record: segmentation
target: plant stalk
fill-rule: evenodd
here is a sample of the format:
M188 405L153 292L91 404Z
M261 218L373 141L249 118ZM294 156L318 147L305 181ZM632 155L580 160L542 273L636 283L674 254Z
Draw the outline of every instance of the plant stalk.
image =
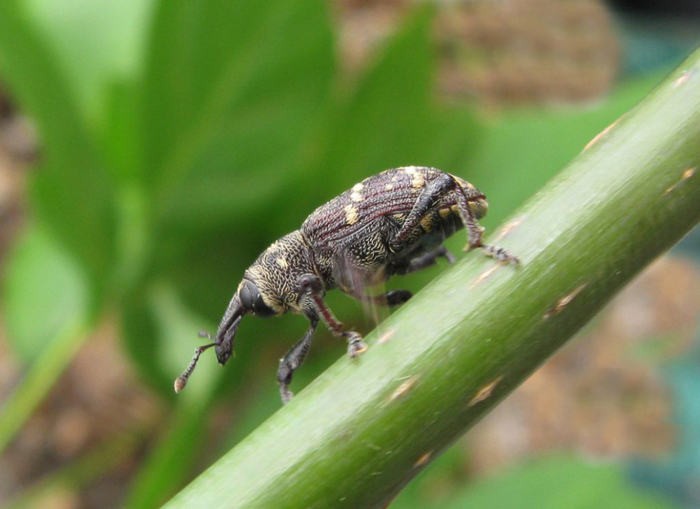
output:
M341 359L173 499L167 507L383 508L407 483L524 380L593 317L633 276L686 235L700 221L700 54L698 50L639 106L604 131L559 175L523 207L489 240L521 257L521 267L499 265L475 251L463 257L368 336L369 350L357 360Z

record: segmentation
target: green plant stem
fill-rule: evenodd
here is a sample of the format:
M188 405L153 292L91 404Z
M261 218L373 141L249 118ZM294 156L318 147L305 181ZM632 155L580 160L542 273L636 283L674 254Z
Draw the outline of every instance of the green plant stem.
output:
M643 102L603 134L525 206L491 240L521 257L522 267L501 266L474 252L444 273L368 336L369 351L358 360L341 359L171 501L168 507L270 507L278 508L383 507L422 469L514 389L588 321L641 269L677 242L700 221L700 52L694 54Z

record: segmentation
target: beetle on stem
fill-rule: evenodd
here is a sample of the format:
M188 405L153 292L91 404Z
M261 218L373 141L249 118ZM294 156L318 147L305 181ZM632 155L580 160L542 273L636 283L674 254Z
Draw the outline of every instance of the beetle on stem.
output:
M466 226L468 241L465 250L483 248L485 253L500 261L518 265L518 259L501 248L482 244L482 230L477 221L487 213L488 205L484 195L471 184L458 177L434 168L409 166L387 170L365 180L317 209L306 220L300 229L283 237L267 248L247 270L222 319L215 337L202 333L211 343L198 347L187 369L175 382L175 391L180 392L185 386L202 352L213 346L219 363L224 365L232 355L236 331L244 314L251 314L262 317L278 316L290 311L306 316L310 323L308 330L280 361L277 377L283 404L293 398L289 386L294 372L306 359L317 324L322 320L334 335L347 339L349 357L354 358L368 348L357 332L344 330L324 301L325 292L336 288L356 298L390 306L402 304L413 296L408 290L395 290L379 296L369 297L364 294L365 287L384 281L395 274L402 275L433 265L440 256L451 262L455 259L443 245L444 239Z

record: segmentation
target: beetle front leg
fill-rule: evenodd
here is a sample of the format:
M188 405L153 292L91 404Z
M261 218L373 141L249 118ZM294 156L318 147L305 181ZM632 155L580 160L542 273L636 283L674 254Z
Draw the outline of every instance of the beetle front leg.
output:
M318 324L318 318L314 317L310 317L310 324L309 328L301 340L294 345L285 355L280 361L277 376L280 389L280 393L283 404L287 403L293 398L293 393L289 390L289 386L292 380L294 371L302 365L306 358L311 345L312 339Z
M468 236L468 243L463 250L471 250L477 248L482 248L487 256L495 258L500 262L506 263L510 263L514 265L519 265L520 261L516 256L512 255L502 248L492 245L482 244L482 235L484 230L478 223L469 206L469 202L473 202L484 199L483 195L468 196L466 192L458 185L455 190L455 194L460 217L465 226Z
M338 321L323 300L323 286L319 278L312 274L305 274L299 278L299 285L301 293L309 296L312 302L315 311L321 317L333 334L337 337L343 337L347 340L348 346L348 354L352 359L363 353L368 349L360 334L354 331L344 331L342 323Z

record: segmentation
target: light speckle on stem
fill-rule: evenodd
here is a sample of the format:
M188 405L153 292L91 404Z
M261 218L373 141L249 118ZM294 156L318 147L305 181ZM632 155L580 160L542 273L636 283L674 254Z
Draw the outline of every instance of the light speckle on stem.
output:
M420 456L414 465L414 468L419 468L424 466L429 462L433 455L434 450L430 450Z
M683 85L684 84L690 80L694 73L693 70L684 70L679 76L673 83L673 87L676 88Z
M492 394L496 386L500 383L503 378L503 374L489 383L480 388L471 400L470 399L469 405L470 407L476 404L489 398Z
M691 168L687 168L683 173L681 177L680 181L667 188L664 192L664 196L668 195L680 185L686 181L694 176L698 168L693 167Z
M414 375L403 381L391 395L388 401L390 403L401 397L405 396L408 392L412 390L415 385L420 377L418 375Z
M506 237L510 232L514 230L524 222L526 216L519 216L506 224L500 229L499 233L496 238L496 241L499 241Z
M583 151L586 151L607 135L619 122L623 117L621 117L607 127L597 135L584 147Z
M378 340L378 343L381 344L388 343L391 339L395 333L395 329L391 329L381 334L381 335Z
M472 289L481 283L493 274L502 264L496 264L491 267L484 272L472 282L468 289Z
M546 312L543 318L547 319L559 313L565 309L574 299L587 285L587 283L583 283L571 292L564 297L559 300L550 310Z

